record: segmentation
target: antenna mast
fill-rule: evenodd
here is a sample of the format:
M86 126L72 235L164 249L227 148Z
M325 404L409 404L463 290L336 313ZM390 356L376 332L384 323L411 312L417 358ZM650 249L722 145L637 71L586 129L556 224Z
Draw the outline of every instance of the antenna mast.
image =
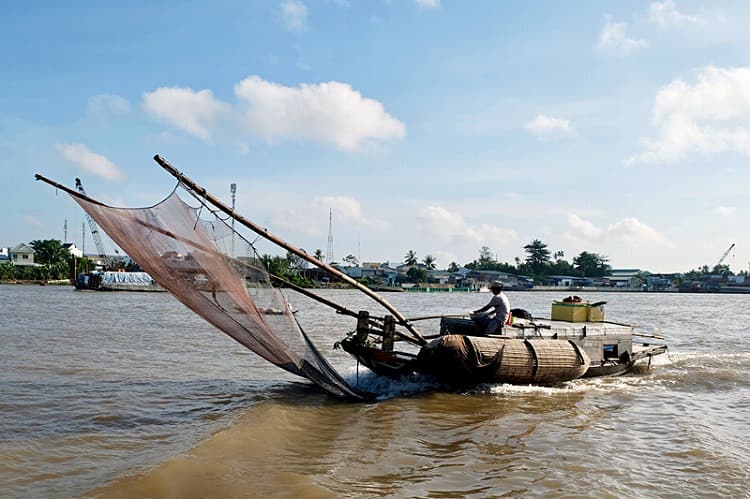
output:
M332 209L329 209L329 229L327 245L326 259L326 263L330 264L334 262L333 242L332 219Z
M232 230L231 249L231 253L230 255L233 259L235 256L235 220L233 216L232 218L231 225ZM235 206L237 185L237 184L232 182L230 185L231 198L232 206L232 214L235 210Z

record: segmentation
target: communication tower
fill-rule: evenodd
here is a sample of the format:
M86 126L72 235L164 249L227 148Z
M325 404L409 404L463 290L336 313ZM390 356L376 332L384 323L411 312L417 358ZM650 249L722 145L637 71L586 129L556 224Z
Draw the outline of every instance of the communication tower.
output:
M329 211L329 229L327 245L326 259L325 263L329 264L329 265L333 263L334 259L333 241L332 220L332 208Z

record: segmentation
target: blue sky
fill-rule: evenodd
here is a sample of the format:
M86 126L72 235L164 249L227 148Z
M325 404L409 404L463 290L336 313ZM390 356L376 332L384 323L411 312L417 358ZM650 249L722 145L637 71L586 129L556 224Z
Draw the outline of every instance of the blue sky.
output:
M327 249L329 211L333 210L334 259L353 254L363 261L402 261L407 251L436 256L439 268L476 259L482 246L488 246L502 262L524 257L523 245L538 238L570 260L583 250L605 255L614 267L666 272L684 271L715 263L732 242L737 247L726 259L734 271L747 270L750 259L750 164L750 3L743 1L414 1L289 0L261 2L24 2L2 4L0 19L0 162L3 177L0 246L63 236L66 220L69 240L81 244L83 214L68 197L32 179L37 171L69 185L79 176L89 194L112 205L134 207L154 204L170 191L174 182L150 158L158 153L228 202L230 183L237 183L237 210L309 252ZM87 232L87 251L94 246Z

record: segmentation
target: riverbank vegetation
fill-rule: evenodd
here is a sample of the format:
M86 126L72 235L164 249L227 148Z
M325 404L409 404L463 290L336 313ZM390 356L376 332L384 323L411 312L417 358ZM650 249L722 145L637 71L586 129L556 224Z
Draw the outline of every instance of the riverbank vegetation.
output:
M583 251L568 261L563 250L551 251L547 244L538 239L534 239L523 247L525 258L515 257L513 263L500 261L487 245L480 248L478 258L462 265L452 261L446 268L446 272L456 272L462 267L474 270L489 270L527 277L540 284L546 282L549 276L562 276L595 278L610 275L612 268L607 257L593 252ZM34 250L35 265L15 265L9 261L0 262L0 282L43 282L74 279L77 273L90 271L96 268L95 262L88 258L75 258L58 239L33 240L29 244ZM320 282L304 272L306 261L291 253L284 256L262 255L260 260L270 273L303 287L311 287ZM425 283L438 282L432 272L438 267L435 257L429 253L420 259L414 250L410 250L405 253L403 264L409 269L397 277L398 283ZM707 275L733 275L727 265L717 265L713 268L706 266L681 274L683 279L691 280ZM112 263L111 269L140 270L135 263L120 259ZM341 264L326 262L338 267L355 267L360 264L355 256L347 255ZM324 262L323 252L317 249L314 256ZM363 279L363 283L370 285L383 284Z

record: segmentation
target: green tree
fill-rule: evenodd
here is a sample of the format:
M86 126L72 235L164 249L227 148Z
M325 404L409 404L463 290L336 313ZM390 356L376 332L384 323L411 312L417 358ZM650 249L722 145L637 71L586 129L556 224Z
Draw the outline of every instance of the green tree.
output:
M425 266L428 270L431 270L436 268L436 261L435 257L430 254L429 254L424 257L422 261Z
M459 270L459 266L455 261L450 263L447 269L450 272L456 272Z
M547 245L540 240L536 239L523 247L527 254L525 263L531 270L534 275L544 275L550 263L550 252L547 248Z
M583 274L578 270L570 263L566 260L561 259L557 259L549 265L548 269L549 275L565 275L570 276L583 277Z
M293 253L288 251L286 255L286 263L287 273L298 273L300 269L304 269L306 261L301 257Z
M714 266L711 273L717 275L727 276L730 275L734 275L731 271L729 265L723 264L719 265Z
M607 258L598 254L584 251L573 259L573 265L578 270L586 277L602 277L608 275L611 271L611 267L607 264L608 260Z
M492 270L496 262L494 255L491 251L489 247L483 245L480 250L479 257L477 264L477 269L484 270Z
M260 257L260 261L269 273L303 287L308 287L312 286L312 282L303 276L299 271L304 260L297 256L291 253L287 253L287 258L265 254Z
M428 274L427 274L426 270L416 267L411 267L407 272L407 276L411 282L420 283L418 282L423 282L427 281Z
M404 264L409 266L416 265L418 261L416 253L412 250L409 250L406 254L404 258Z
M260 259L263 265L269 273L278 276L282 277L287 274L288 266L286 259L278 256L274 256L267 254L265 254L260 257Z
M71 255L69 251L63 247L59 240L51 239L47 240L35 240L30 242L29 245L35 250L35 262L41 264L49 264L54 265L63 262L67 263L67 262Z
M0 262L0 280L8 280L14 278L14 266L11 262L7 261L2 261L4 262Z
M324 261L324 256L321 249L316 249L314 256L317 260L322 261Z
M345 262L350 266L354 266L355 268L358 264L358 260L354 255L350 254L343 259L344 263Z

